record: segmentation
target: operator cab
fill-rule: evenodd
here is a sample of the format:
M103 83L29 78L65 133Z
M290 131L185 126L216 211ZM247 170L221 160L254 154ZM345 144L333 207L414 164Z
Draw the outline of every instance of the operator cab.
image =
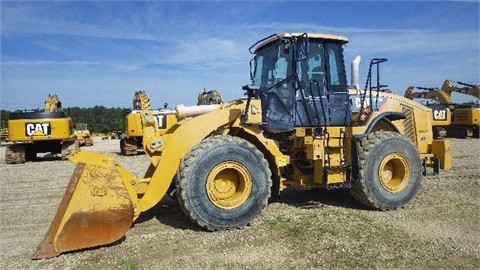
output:
M75 123L75 127L74 129L78 131L83 131L87 129L86 126L86 124L82 123Z
M250 69L252 85L244 88L251 91L255 89L255 95L261 99L264 129L270 132L277 133L289 132L299 127L348 126L352 121L343 55L343 47L348 41L345 37L321 34L285 34L275 34L259 41L250 48L250 52L255 55L250 64Z

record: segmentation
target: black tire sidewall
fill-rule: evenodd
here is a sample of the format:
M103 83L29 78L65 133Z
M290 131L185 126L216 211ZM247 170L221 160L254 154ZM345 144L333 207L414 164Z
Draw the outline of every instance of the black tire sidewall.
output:
M417 193L420 187L422 174L421 173L421 162L417 149L408 141L401 137L393 137L387 139L373 147L369 152L369 157L366 162L365 173L366 184L370 194L377 203L382 206L379 208L394 209L400 207L408 203ZM403 190L394 193L387 190L383 187L379 178L379 172L381 163L388 155L393 153L397 153L403 156L410 167L410 179L406 186Z
M268 199L270 187L268 183L269 176L264 167L263 157L259 156L246 147L229 142L218 145L206 150L196 161L186 177L188 181L186 192L191 213L195 215L201 223L205 223L215 230L237 227L242 227L246 225L256 217L264 208L266 199ZM252 185L251 192L247 200L241 206L231 209L222 209L213 204L208 197L206 189L206 183L208 176L212 169L223 161L232 161L237 162L245 166L252 178Z

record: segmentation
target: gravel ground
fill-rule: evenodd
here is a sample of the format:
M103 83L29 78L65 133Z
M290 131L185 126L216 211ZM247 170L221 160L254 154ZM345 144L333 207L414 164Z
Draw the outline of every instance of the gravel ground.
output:
M54 215L74 168L71 163L46 156L34 162L16 165L5 165L1 159L4 155L5 147L0 147L1 214L0 263L3 269L230 269L315 269L345 268L382 269L429 269L433 268L480 269L480 163L478 158L480 140L470 139L463 140L452 139L453 170L434 176L429 176L424 179L422 190L416 199L404 209L382 212L364 209L343 191L319 192L292 190L283 193L280 201L268 205L262 216L256 219L252 225L244 229L213 233L200 230L185 217L176 203L166 198L152 210L142 215L122 240L109 246L64 254L52 259L34 261L30 259L47 230ZM148 159L143 155L124 157L119 154L119 140L102 140L95 138L95 145L86 149L113 156L130 171L139 176L143 175L148 166Z

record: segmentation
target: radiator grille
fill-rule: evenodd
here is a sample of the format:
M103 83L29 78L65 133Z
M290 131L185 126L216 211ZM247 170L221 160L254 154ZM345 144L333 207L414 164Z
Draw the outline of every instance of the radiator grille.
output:
M458 109L455 113L455 121L458 122L458 121L467 122L469 121L469 112L465 110L462 110L458 111Z
M403 121L405 136L409 138L410 138L411 141L415 143L416 139L415 137L414 124L413 110L411 108L404 106L402 106L402 113L406 115L406 117Z

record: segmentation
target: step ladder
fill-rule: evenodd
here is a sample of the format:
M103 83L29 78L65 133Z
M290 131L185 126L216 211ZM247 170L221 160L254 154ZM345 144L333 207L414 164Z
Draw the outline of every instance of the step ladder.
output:
M329 190L331 189L346 188L351 188L351 165L347 164L346 159L346 141L345 132L343 128L339 128L339 133L334 136L330 136L330 132L325 131L324 137L325 143L325 154L323 170L322 176L323 176L322 182L324 187Z

